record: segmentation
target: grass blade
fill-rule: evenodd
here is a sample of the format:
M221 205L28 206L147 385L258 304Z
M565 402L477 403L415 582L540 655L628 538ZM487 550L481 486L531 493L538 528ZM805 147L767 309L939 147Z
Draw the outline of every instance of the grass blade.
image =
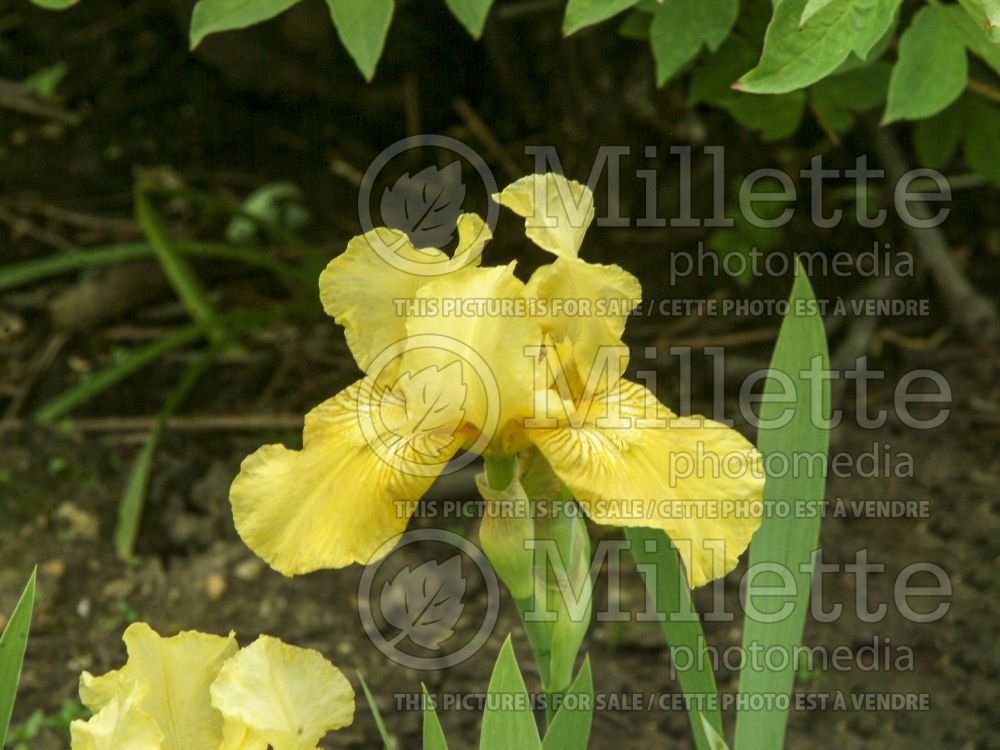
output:
M358 672L358 677L369 708L372 713L375 723L383 743L384 750L395 750L395 746L387 731L377 704L361 672Z
M430 698L426 685L422 684L422 688L424 700L423 715L423 729L422 733L423 745L423 750L448 750L446 739L437 714L431 703Z
M0 749L5 745L28 639L35 596L36 568L32 573L20 598L0 638Z
M180 329L152 343L133 351L118 362L73 386L40 408L35 414L36 420L42 423L49 423L62 417L78 406L121 380L173 350L198 339L204 335L203 326L195 324Z
M135 192L135 209L137 219L148 239L165 274L179 297L194 320L204 325L208 336L216 344L223 342L227 336L223 321L218 315L197 277L185 258L176 250L160 217L153 206L151 197L144 183L140 183Z
M717 688L702 627L693 605L678 553L664 532L654 529L637 527L625 529L630 549L657 612L665 618L661 623L682 690L687 698L688 713L696 748L700 750L711 750L712 745L703 725L703 718L717 733L722 734L722 725L717 696ZM687 653L690 666L685 669L678 668L673 655L679 651Z
M151 258L155 257L153 246L146 242L133 242L49 256L8 266L0 270L0 291L30 283L64 273ZM279 276L288 284L298 288L306 286L303 276L284 262L261 253L216 242L188 241L174 243L173 248L182 255L193 258L209 258L234 261L267 270ZM308 285L310 290L315 277L311 277Z
M829 370L829 359L823 322L815 307L812 288L802 267L798 265L788 312L782 324L764 390L758 444L767 465L798 466L794 456L821 454L824 458L820 476L800 476L798 472L767 478L764 495L765 518L751 545L746 599L748 611L752 596L754 608L762 614L775 615L790 606L786 617L746 618L743 640L745 653L751 648L782 650L788 655L786 669L744 669L740 676L740 695L786 696L793 687L795 668L794 651L800 642L808 609L814 550L818 544L821 514L808 505L822 502L825 486L825 462L830 434L818 420L828 418L830 409L829 378L819 379L820 385L804 376L818 356L821 370ZM764 710L744 711L737 714L735 747L756 750L778 750L782 746L789 712L775 707ZM755 593L755 588L774 591L775 582L769 575L753 575L754 567L763 564L781 566L794 585L794 595ZM780 500L801 512L767 513L767 508ZM774 423L789 409L794 409L792 419L782 426L768 426L767 421ZM794 386L795 401L791 405L785 397L789 379ZM781 455L787 463L767 461L772 454ZM781 385L775 373L785 381ZM764 701L766 707L774 701Z
M130 559L133 555L144 508L149 479L156 450L169 421L192 388L212 363L218 351L213 348L205 352L188 367L177 386L170 394L153 429L147 437L139 453L133 463L125 490L119 502L118 518L114 534L114 542L119 558Z

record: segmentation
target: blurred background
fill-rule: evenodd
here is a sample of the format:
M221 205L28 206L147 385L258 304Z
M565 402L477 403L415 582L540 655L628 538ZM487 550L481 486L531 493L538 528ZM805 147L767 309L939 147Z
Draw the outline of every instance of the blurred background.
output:
M209 37L193 54L187 47L191 0L86 0L65 13L49 13L19 0L0 7L0 594L5 614L35 562L41 591L9 747L67 748L66 722L83 711L75 697L79 671L105 672L122 662L121 630L130 620L145 619L161 630L236 631L244 643L261 631L322 651L350 675L363 671L403 748L419 742L419 712L394 710L391 694L426 682L431 691L483 691L502 638L513 630L520 655L530 654L513 606L506 602L493 640L473 659L445 673L419 673L390 665L366 638L357 618L358 568L284 580L252 555L233 530L226 493L243 457L266 441L299 446L302 414L359 376L339 328L323 315L314 287L317 272L360 230L357 195L362 174L381 150L407 135L441 132L473 147L502 186L536 168L525 147L555 146L567 176L586 181L601 146L623 146L621 215L643 216L647 187L635 170L655 168L660 215L677 216L681 186L670 146L693 146L693 215L711 216L718 196L705 145L725 146L727 212L743 175L768 166L795 175L820 153L829 169L850 169L861 154L891 174L920 164L909 126L878 129L878 112L859 113L856 127L841 135L807 105L800 124L769 142L719 108L690 103L688 80L657 89L649 45L621 33L615 20L563 39L561 2L522 0L497 1L480 41L473 41L441 2L400 1L374 81L366 84L336 38L323 3L308 1L260 27ZM869 578L869 600L889 603L886 618L870 623L858 616L856 577L827 575L823 595L848 611L832 624L807 623L806 642L859 649L878 643L882 665L869 671L800 672L800 687L813 691L930 693L930 711L792 711L788 747L997 747L999 657L993 636L1000 603L992 576L997 557L1000 399L994 323L1000 287L1000 214L997 187L956 157L943 168L955 191L950 217L937 232L914 232L895 217L876 230L858 226L850 181L830 185L823 209L843 208L846 220L827 230L812 224L804 187L793 220L781 230L593 227L583 247L587 260L618 263L639 277L648 299L783 299L792 275L741 278L711 272L670 279L668 258L706 242L710 252L869 253L874 246L914 258L912 272L813 277L819 298L928 300L928 316L830 315L827 322L835 368L864 357L886 376L872 381L861 408L889 410L887 424L872 432L848 417L832 434L831 452L851 456L853 468L829 479L828 498L928 500L930 513L918 518L829 517L821 530L825 562L851 563L862 548L886 570ZM636 317L626 330L635 369L657 369L669 400L682 396L669 346L693 347L693 411L712 409L714 360L704 348L725 347L725 412L752 438L736 399L742 376L767 364L780 320L776 315L709 316L696 313ZM598 623L587 643L599 692L677 692L657 624ZM239 341L204 359L205 345L146 243L158 230L185 251L213 307L238 319ZM954 589L951 612L933 625L910 622L892 605L895 574L915 561L932 561L947 570ZM690 746L688 719L682 711L603 712L595 716L592 747L615 748L623 741ZM919 367L941 372L951 386L950 417L934 431L908 430L891 406L899 379ZM522 220L503 214L486 263L516 258L529 270L545 259L523 239ZM370 714L360 704L355 725L331 737L331 746L371 748L378 740ZM480 715L469 711L442 713L446 734L474 741ZM706 623L707 637L721 648L740 641L740 620ZM853 382L834 382L835 403L853 415L859 403ZM475 502L469 474L433 492ZM891 182L875 182L862 201L891 209ZM131 541L118 518L123 497L142 518ZM152 184L153 219L137 214L136 184ZM644 593L637 575L624 571L627 605L641 607ZM726 600L736 609L741 568L727 579ZM912 669L887 664L902 646L913 650ZM736 673L720 670L720 689L735 691ZM469 193L468 210L485 211L486 196ZM859 470L862 453L875 453L875 473ZM76 262L84 250L106 253L100 262ZM948 269L928 261L944 253ZM615 530L591 527L595 538Z

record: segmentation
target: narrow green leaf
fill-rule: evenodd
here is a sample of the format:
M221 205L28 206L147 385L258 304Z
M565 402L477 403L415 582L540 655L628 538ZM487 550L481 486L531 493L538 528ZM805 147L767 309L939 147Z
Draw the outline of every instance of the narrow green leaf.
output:
M781 0L776 6L765 36L763 53L757 66L734 85L740 90L752 93L785 93L808 86L835 71L853 52L864 61L893 24L902 0L834 0L815 12L808 24L801 26L800 22L806 7L806 0Z
M729 34L739 13L738 0L671 0L659 6L654 14L650 31L650 41L657 69L657 85L661 86L678 73L682 67L695 57L704 45L715 52Z
M701 713L698 714L707 739L710 750L729 750L729 749L724 739L707 718Z
M563 34L568 36L588 26L602 22L637 4L638 0L569 0L567 5L563 22Z
M64 273L155 257L155 251L148 242L133 242L53 255L0 268L0 291ZM284 263L265 254L220 243L189 241L174 243L175 249L186 256L198 258L211 258L235 261L269 270L295 285L300 284L296 272Z
M32 3L37 6L49 10L64 10L77 4L80 0L31 0Z
M381 56L394 10L394 0L326 0L332 20L341 41L368 82L373 78L378 60Z
M153 429L149 434L133 463L125 489L119 502L117 523L114 534L115 547L119 557L127 560L133 556L146 498L146 494L154 456L159 443L169 421L190 391L214 360L218 350L213 348L200 355L187 369L178 384L170 394Z
M387 731L378 706L360 670L357 674L365 696L367 704L371 712L382 741L384 750L395 750L395 746Z
M473 38L478 39L481 35L490 9L494 0L445 0L447 5L453 14L467 30Z
M135 205L136 217L156 255L164 274L193 319L204 326L209 337L214 343L221 343L227 336L225 325L214 308L192 267L175 246L152 202L150 192L144 183L140 182L135 191Z
M593 684L589 656L586 656L576 678L561 699L561 703L546 733L542 743L543 750L580 750L587 747L593 716Z
M128 376L158 359L165 354L186 344L196 340L204 335L203 327L197 323L178 330L152 343L131 352L113 365L90 376L41 407L35 414L35 419L42 423L49 423L64 416L76 407Z
M707 646L700 620L693 606L690 593L678 553L664 532L654 529L636 527L625 529L630 551L645 582L647 590L656 611L664 618L661 623L682 690L689 700L688 707L689 719L697 750L711 750L701 722L699 709L705 706L711 707L704 712L709 723L718 731L722 731L721 715L718 709L718 693ZM678 668L673 656L678 653L686 653L685 662L690 665L685 669Z
M513 649L510 636L508 636L499 653L488 687L486 706L483 717L479 750L541 750L542 746L529 697Z
M902 34L899 45L899 56L890 80L887 105L883 124L902 119L920 119L940 112L956 100L965 89L968 72L968 62L965 47L951 20L952 16L940 5L927 5L915 15L911 24Z
M241 29L271 19L295 5L301 0L198 0L193 10L189 36L189 43L192 50L198 46L204 38L213 33Z
M7 734L20 677L30 629L35 596L36 568L32 573L14 610L0 638L0 748L5 747Z
M448 750L446 739L437 714L431 703L429 694L426 685L422 683L422 690L424 699L423 716L423 730L422 734L423 750Z
M788 713L773 705L774 697L790 694L795 676L794 650L800 642L808 609L814 552L817 548L825 483L825 467L829 436L824 420L828 419L830 406L829 378L810 376L810 372L830 370L824 325L815 305L815 296L800 263L789 301L789 311L781 325L764 390L757 444L767 466L795 466L795 456L823 455L823 471L802 473L790 471L782 475L767 477L764 494L764 519L751 544L745 606L748 612L742 637L745 653L757 648L762 653L783 651L787 657L784 669L745 667L740 676L740 705L758 695L771 699L763 701L764 707L738 712L734 747L758 750L779 750L783 745ZM776 593L772 574L778 571L794 593ZM778 502L790 504L792 513L768 512ZM780 454L782 461L770 460Z

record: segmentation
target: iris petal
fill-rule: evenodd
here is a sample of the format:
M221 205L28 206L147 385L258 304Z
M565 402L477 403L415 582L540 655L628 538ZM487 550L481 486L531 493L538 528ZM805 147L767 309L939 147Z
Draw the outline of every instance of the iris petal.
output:
M575 413L557 418L555 426L528 428L527 434L593 521L613 525L659 528L668 534L684 560L690 586L695 587L722 576L734 568L760 522L764 481L760 455L751 443L733 429L700 417L676 417L646 388L621 379L613 387L580 406ZM557 408L564 403L554 396L550 400Z

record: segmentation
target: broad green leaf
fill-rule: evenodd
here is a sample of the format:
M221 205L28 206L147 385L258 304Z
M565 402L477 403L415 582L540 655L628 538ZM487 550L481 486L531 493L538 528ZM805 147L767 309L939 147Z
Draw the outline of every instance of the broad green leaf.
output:
M218 32L241 29L271 19L298 3L301 0L198 0L193 10L189 37L190 49L196 48L206 36Z
M80 0L31 0L32 3L37 6L49 10L64 10L77 4Z
M488 687L486 706L483 717L479 750L541 750L542 746L530 701L513 649L510 636L508 636L499 653Z
M422 689L424 700L422 741L423 739L423 750L448 750L446 739L437 714L431 703L429 694L426 685L422 684Z
M636 9L634 9L627 14L619 27L618 32L620 36L639 41L648 41L650 34L653 14Z
M55 95L59 85L66 76L68 69L65 63L59 62L54 65L43 68L30 75L23 81L23 85L40 98L51 98Z
M20 598L0 638L0 749L6 745L6 739L24 658L31 623L35 594L36 569L32 573Z
M853 53L865 60L894 22L901 0L834 0L815 13L808 24L800 27L800 20L806 6L806 0L779 0L765 36L763 53L757 66L743 77L736 86L741 90L753 93L784 93L805 87L832 73Z
M992 43L1000 44L1000 0L959 0L961 4L976 23L982 28L986 30L987 36Z
M891 66L884 62L876 62L862 68L857 68L847 73L826 78L811 87L809 93L813 108L818 118L822 118L825 125L836 132L845 132L853 126L856 114L867 112L883 104L886 99Z
M799 22L800 26L805 26L815 15L821 11L832 2L836 2L838 0L808 0L802 12Z
M951 21L950 30L956 32L969 51L979 57L1000 76L1000 46L993 41L988 29L978 24L956 4L946 6L937 6L942 20L947 18Z
M387 731L379 708L362 674L358 672L358 677L368 706L372 714L383 745L383 750L395 750L395 746Z
M593 715L593 686L589 656L587 656L573 683L562 697L562 704L557 711L546 733L542 743L543 750L579 750L587 747Z
M478 39L481 35L493 0L444 0L452 13L468 31L473 38Z
M671 0L661 5L654 14L650 31L650 41L656 65L657 84L662 86L670 79L701 50L703 44L715 52L730 33L739 12L738 0Z
M883 124L902 119L919 119L936 114L955 101L962 93L967 82L968 62L965 47L951 20L951 16L941 5L928 5L919 11L900 39L898 61L894 67L890 81L887 106Z
M567 37L585 27L599 23L635 5L640 0L569 0L567 5L563 22L563 32Z
M829 371L829 359L823 321L816 308L814 294L801 264L797 264L796 277L775 347L761 405L758 444L766 466L793 465L795 455L823 455L823 471L789 472L767 478L764 491L765 517L750 546L743 648L790 655L800 642L809 605L814 551L818 544L822 502L825 486L825 461L830 433L822 421L830 417L829 379L810 377L810 370ZM773 699L791 692L795 675L794 659L788 658L783 669L749 664L740 672L740 701L754 702L754 696L764 696L763 707L738 712L734 747L758 750L777 750L782 748L788 712L777 707ZM793 595L774 593L771 571L753 574L762 565L783 570L783 580L793 582ZM793 509L790 513L768 512L779 501ZM753 609L760 617L751 616L751 596Z
M915 123L913 131L913 142L920 166L935 169L941 169L947 166L955 156L962 142L966 128L961 113L961 101L931 117L919 120Z
M806 97L802 91L766 97L734 91L730 85L736 77L757 59L757 53L752 46L737 34L729 37L716 53L703 60L693 72L687 102L692 106L704 102L725 110L742 125L748 129L760 132L763 139L769 141L787 137L796 131L801 121L805 108Z
M981 176L995 184L1000 185L1000 108L978 97L971 96L967 97L965 139L964 154L967 165Z
M381 56L394 10L394 0L326 0L338 36L368 82L373 78L377 63Z
M699 618L693 607L691 596L681 565L679 555L667 536L660 530L636 527L625 529L630 549L656 611L665 618L660 622L673 660L676 653L687 653L689 668L681 669L675 665L677 676L684 694L689 697L689 718L697 750L709 750L710 746L702 724L699 708L709 706L705 716L712 727L721 732L722 726L717 699L718 693L705 638Z

